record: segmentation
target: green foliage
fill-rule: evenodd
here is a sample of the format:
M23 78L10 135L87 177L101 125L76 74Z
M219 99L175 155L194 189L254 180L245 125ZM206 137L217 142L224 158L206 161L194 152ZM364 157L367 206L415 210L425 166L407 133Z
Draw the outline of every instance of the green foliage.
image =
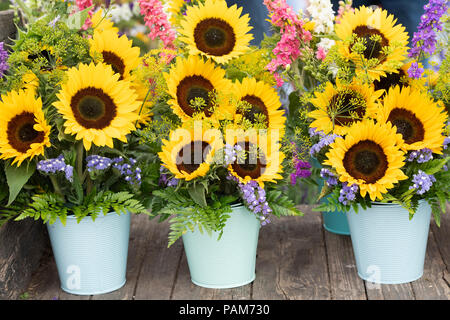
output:
M34 162L29 163L23 163L19 168L15 165L7 165L4 167L6 178L9 188L9 197L7 205L8 206L12 204L23 187L34 173L36 169L36 166Z
M279 218L282 216L302 216L304 215L301 211L296 208L295 203L280 191L276 190L272 190L267 193L267 201L275 216Z
M219 233L218 239L220 239L231 209L230 204L234 202L236 198L232 196L224 196L220 197L212 194L207 204L203 206L194 201L187 191L183 189L179 190L169 187L164 189L154 191L153 195L155 196L151 207L153 216L160 215L160 222L172 217L170 220L169 247L175 243L186 232L193 231L197 228L202 233L207 232L210 236L214 233Z
M53 193L37 194L32 197L32 201L29 205L15 220L18 221L28 218L32 218L36 220L42 219L44 223L48 223L53 224L59 218L64 226L68 215L74 215L79 223L84 218L89 215L94 221L102 213L105 215L113 211L119 214L129 212L137 214L143 213L147 213L146 209L138 200L134 199L132 194L125 192L116 193L108 191L98 193L94 192L85 197L83 203L78 206L68 206L63 197Z

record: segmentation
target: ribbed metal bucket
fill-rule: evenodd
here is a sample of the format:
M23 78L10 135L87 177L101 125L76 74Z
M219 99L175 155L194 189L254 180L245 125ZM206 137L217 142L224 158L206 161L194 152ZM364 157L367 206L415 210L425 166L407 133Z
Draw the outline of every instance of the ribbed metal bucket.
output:
M110 213L104 216L100 215L94 222L89 216L77 223L76 218L69 216L64 227L59 219L53 225L47 224L48 230L62 288L66 292L78 295L96 295L111 292L122 287L126 281L126 271L130 226L130 213L118 215L114 213Z
M202 287L219 289L230 288L242 286L252 282L255 278L256 253L260 226L260 222L253 213L243 206L240 205L232 207L233 210L227 222L221 239L218 241L218 233L213 233L211 237L206 233L201 234L197 229L195 232L189 232L183 235L183 241L191 276L192 283Z
M411 221L408 211L399 205L374 203L371 207L364 211L361 207L357 214L352 209L347 214L355 257L359 276L363 279L374 283L387 284L397 284L411 282L420 278L423 274L424 263L428 237L431 214L431 208L427 202L421 201L417 211Z

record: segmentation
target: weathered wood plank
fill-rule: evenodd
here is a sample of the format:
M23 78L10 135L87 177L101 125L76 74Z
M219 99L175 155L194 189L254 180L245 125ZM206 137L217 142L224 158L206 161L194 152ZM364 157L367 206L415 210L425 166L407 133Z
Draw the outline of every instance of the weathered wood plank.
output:
M42 256L47 248L49 248L49 242L46 233L45 226L39 221L37 222L30 219L18 222L10 221L0 229L0 299L16 299L27 287L32 278L33 273L39 268Z
M29 299L36 300L57 300L61 298L68 298L67 295L62 294L62 291L60 287L60 282L56 265L51 249L50 247L46 252L42 259L42 263L38 271L34 274L29 286L26 292L29 294Z
M182 252L182 245L181 241L177 241L171 248L167 248L168 241L169 225L167 221L158 225L157 220L150 221L151 235L148 239L149 243L146 254L143 259L141 270L137 282L135 297L138 300L167 300L171 298L173 287L175 281Z
M175 280L173 293L171 298L174 300L212 300L214 297L214 291L216 290L200 287L192 283L186 256L183 249L180 263L178 272Z
M301 205L300 209L305 212L305 216L296 218L288 217L282 218L265 228L268 232L274 232L278 236L270 235L271 243L261 242L261 249L259 253L258 273L257 278L253 286L253 299L293 299L297 300L312 299L330 299L331 297L325 246L320 215L312 212L310 207ZM264 270L260 264L264 260L274 266ZM264 255L269 254L269 259ZM261 233L261 237L266 236Z
M367 298L365 291L364 281L358 276L354 254L350 236L338 235L324 230L330 278L332 299L339 300L366 300Z
M375 284L366 282L365 281L367 296L369 300L415 300L414 294L411 283L393 285Z
M449 239L450 235L450 203L447 203L447 209L446 214L441 216L441 224L439 228L434 222L431 223L431 227L437 244L438 249L441 255L441 257L445 265L446 265L447 271L450 271L450 243Z
M132 215L132 217L130 232L130 239L128 251L127 270L127 276L126 274L127 281L125 285L120 289L110 293L102 295L97 295L92 297L93 300L133 300L140 271L147 249L150 244L150 241L154 225L149 221L149 217L143 214L141 215Z
M287 299L282 289L279 285L279 270L280 266L279 262L281 258L281 222L278 220L274 220L271 224L260 229L256 262L256 278L252 285L253 287L253 291L252 298L258 300L264 300L268 299L273 300L282 300Z
M416 299L421 300L450 300L450 288L444 277L446 267L438 250L438 248L434 238L433 228L431 228L428 241L427 250L424 268L424 273L422 278L416 281L411 283L413 288ZM434 224L434 220L430 223Z
M14 11L12 10L8 10L4 11L0 11L0 42L11 43L10 39L14 39L16 35L16 28L13 21L14 17Z
M249 284L244 286L236 288L226 289L217 290L213 290L213 299L216 300L250 300L251 296L252 284Z

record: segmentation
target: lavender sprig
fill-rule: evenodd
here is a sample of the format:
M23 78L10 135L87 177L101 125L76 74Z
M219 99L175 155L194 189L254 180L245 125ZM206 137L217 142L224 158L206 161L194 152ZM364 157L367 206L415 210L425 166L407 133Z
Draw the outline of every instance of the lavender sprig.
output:
M9 68L9 66L7 62L8 58L8 52L5 50L3 42L0 42L0 80L5 74L5 73Z

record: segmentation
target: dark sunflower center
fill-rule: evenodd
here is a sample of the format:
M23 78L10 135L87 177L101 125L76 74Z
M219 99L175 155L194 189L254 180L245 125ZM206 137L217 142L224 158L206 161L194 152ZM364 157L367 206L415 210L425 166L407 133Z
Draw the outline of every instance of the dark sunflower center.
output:
M335 124L342 126L347 126L353 123L361 120L364 116L366 112L366 107L364 99L358 94L355 92L350 91L346 92L341 92L333 96L330 101L328 108L328 113L332 119L334 117Z
M123 80L124 75L125 71L125 65L123 59L119 57L114 53L107 51L103 51L102 53L104 62L112 67L113 71L121 75L120 80Z
M364 57L368 59L376 58L380 60L380 63L386 59L382 51L383 48L389 45L389 42L383 34L378 30L364 25L362 26L358 26L353 30L353 34L356 34L358 38L362 38L365 39L365 49L363 53ZM375 35L378 35L381 39L381 41L375 41L371 38Z
M250 106L250 108L243 110L238 110L237 113L239 114L243 114L244 117L252 123L254 124L260 122L263 118L266 125L269 125L267 108L263 101L258 97L251 95L247 95L240 100L247 102Z
M177 97L178 103L184 112L189 116L193 116L193 114L198 112L203 111L208 118L212 115L211 107L212 109L212 104L210 100L209 93L214 90L214 88L210 81L201 76L194 75L185 78L178 84L177 91ZM203 101L203 105L196 108L192 107L192 103L200 97Z
M386 156L382 147L376 143L370 140L363 140L351 147L346 153L343 160L344 167L349 174L356 179L361 179L368 183L375 183L384 176L387 170L388 166L387 156Z
M388 119L397 129L397 133L401 133L404 139L407 144L412 144L419 141L423 141L425 132L424 127L422 123L411 111L401 108L396 108L391 111Z
M205 160L211 149L211 145L206 142L202 141L194 141L189 144L185 145L178 154L177 159L177 167L180 172L184 171L190 174L196 171Z
M221 56L226 55L233 51L236 43L236 38L233 27L222 19L214 18L207 18L198 23L194 31L194 38L197 48L201 51L214 56Z
M42 66L41 69L42 70L51 70L50 63L51 65L52 57L50 51L46 50L42 50L40 53L36 54L32 54L28 56L28 60L29 59L32 61L36 61L39 57L43 57L46 61L46 65Z
M72 111L77 122L85 128L88 129L103 129L109 126L117 114L117 107L111 97L101 89L90 87L79 90L72 98L71 103Z
M33 114L28 112L24 112L21 114L16 116L9 121L7 129L7 135L9 144L16 150L22 153L26 153L30 149L31 144L36 143L41 143L44 139L44 133L37 131L33 128L36 123L35 118Z
M260 153L258 156L258 151L256 147L252 144L248 142L244 142L246 143L242 146L245 151L245 159L238 159L232 166L233 170L235 171L237 175L243 178L249 176L253 179L257 179L265 172L266 168L266 162L263 155Z
M376 90L381 90L383 89L387 91L392 87L393 87L399 84L400 88L407 87L408 85L406 82L402 81L405 77L406 76L403 70L401 69L400 68L399 73L388 73L385 77L381 77L380 80L376 80L374 81L374 85Z

